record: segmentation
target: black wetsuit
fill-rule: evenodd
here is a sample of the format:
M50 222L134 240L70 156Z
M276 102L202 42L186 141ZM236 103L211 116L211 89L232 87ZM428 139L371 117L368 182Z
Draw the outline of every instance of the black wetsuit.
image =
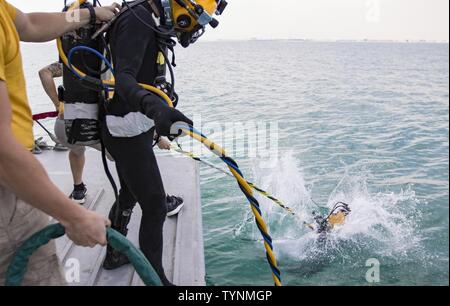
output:
M132 137L122 137L112 136L105 122L102 129L104 143L108 151L115 159L121 185L119 200L121 210L133 208L138 201L143 212L140 228L139 239L141 249L156 271L165 285L170 284L166 278L162 264L163 240L163 226L166 216L166 195L152 146L154 134L154 128ZM109 37L116 77L116 89L114 99L107 105L107 114L122 117L130 113L142 111L141 103L144 95L149 100L148 92L142 89L137 83L153 84L157 73L157 61L158 47L155 32L145 26L130 12L126 12L118 20L109 33ZM152 9L147 3L134 7L134 11L141 19L150 24L155 24L151 15ZM159 97L154 96L149 98L158 101Z

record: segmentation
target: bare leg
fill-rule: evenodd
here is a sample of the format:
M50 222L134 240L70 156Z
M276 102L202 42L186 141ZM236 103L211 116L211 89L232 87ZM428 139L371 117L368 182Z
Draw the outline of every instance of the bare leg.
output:
M70 151L69 156L70 165L73 177L74 185L79 185L83 183L83 172L85 164L85 156L84 152L81 154L77 154L72 151Z

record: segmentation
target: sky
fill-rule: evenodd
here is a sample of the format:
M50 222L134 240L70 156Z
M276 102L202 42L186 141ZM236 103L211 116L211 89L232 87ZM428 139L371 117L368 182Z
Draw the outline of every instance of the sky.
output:
M216 30L209 29L204 38L210 40L231 39L235 40L248 39L305 39L328 40L376 40L449 41L449 0L228 0L229 5L223 16L219 16L220 26ZM61 10L64 0L7 0L25 12L40 11L56 11ZM112 3L112 0L101 0L102 4Z

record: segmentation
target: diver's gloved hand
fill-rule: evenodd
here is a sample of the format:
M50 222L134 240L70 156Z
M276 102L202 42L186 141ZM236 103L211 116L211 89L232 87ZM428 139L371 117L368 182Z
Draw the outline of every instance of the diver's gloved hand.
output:
M174 125L187 125L192 126L193 122L182 113L179 111L166 105L161 101L153 99L150 95L143 98L142 106L144 114L155 121L155 125L156 131L159 135L169 137L175 137L179 136L183 133L180 128Z

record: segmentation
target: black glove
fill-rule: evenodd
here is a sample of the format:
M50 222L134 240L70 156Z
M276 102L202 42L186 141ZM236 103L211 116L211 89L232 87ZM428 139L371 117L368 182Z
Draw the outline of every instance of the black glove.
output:
M172 137L176 137L181 135L182 133L181 129L172 127L175 123L186 124L193 127L193 122L182 113L179 111L166 105L164 102L159 99L154 99L154 96L148 94L142 101L143 113L150 118L154 120L156 132L161 136Z

